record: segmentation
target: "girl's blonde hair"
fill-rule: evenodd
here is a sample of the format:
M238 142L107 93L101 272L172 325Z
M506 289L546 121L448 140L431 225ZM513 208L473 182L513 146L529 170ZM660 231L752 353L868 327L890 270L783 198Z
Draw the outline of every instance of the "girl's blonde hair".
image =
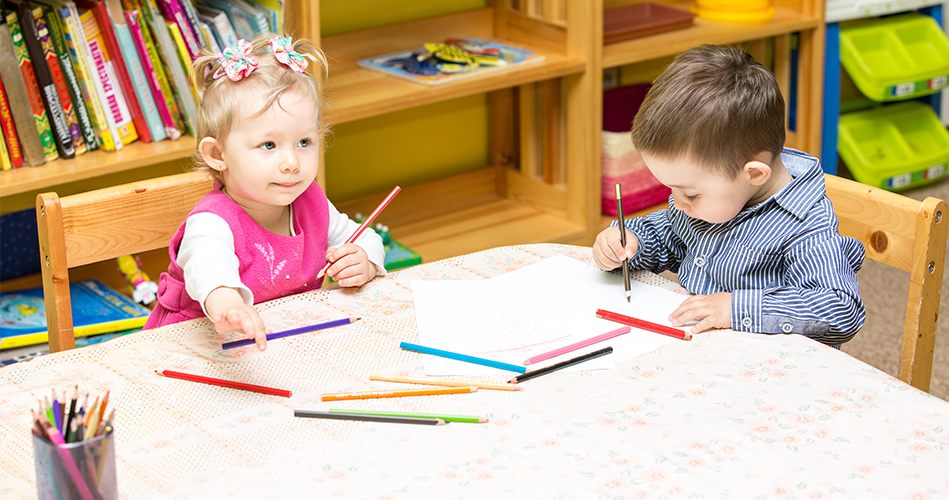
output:
M293 50L308 59L307 69L300 74L287 65L277 60L270 46L271 35L258 37L251 42L252 48L250 55L256 59L258 65L251 74L235 82L225 75L218 55L205 50L195 59L190 72L191 81L195 83L199 103L195 120L195 132L198 143L206 137L211 137L223 143L236 123L242 102L252 96L264 98L264 105L253 116L266 111L287 91L293 89L313 98L317 105L317 116L320 133L320 146L322 148L328 127L323 118L325 107L323 87L328 71L327 61L321 50L305 39L293 41ZM209 167L199 153L195 153L196 169L208 171L212 177L223 185L223 179L220 172Z

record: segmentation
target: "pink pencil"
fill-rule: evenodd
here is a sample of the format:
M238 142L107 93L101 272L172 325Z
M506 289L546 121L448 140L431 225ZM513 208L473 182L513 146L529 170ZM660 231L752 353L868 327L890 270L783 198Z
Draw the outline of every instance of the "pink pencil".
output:
M353 243L381 212L395 196L399 193L400 187L396 186L389 194L376 208L363 222L352 235L348 238L344 244ZM332 262L327 262L323 268L319 272L317 278L323 277L325 273L332 264Z
M543 354L532 357L525 361L522 365L527 366L542 361L598 343L627 333L631 331L631 327L623 327L588 339L566 346L559 348Z

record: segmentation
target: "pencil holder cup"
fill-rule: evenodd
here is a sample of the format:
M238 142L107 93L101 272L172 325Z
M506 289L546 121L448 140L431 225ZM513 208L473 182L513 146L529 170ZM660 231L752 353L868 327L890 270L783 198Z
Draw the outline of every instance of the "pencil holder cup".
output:
M100 436L79 442L62 445L55 445L33 434L34 461L39 499L84 500L113 500L118 499L116 475L114 437L113 430Z

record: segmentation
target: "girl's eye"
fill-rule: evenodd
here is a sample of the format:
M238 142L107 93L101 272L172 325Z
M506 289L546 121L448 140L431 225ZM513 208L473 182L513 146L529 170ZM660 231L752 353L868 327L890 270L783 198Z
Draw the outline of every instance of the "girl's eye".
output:
M262 143L259 147L264 150L271 150L275 149L276 145L273 141L269 141Z
M311 144L311 140L309 139L301 139L298 144L299 147L304 147L304 148L310 145Z

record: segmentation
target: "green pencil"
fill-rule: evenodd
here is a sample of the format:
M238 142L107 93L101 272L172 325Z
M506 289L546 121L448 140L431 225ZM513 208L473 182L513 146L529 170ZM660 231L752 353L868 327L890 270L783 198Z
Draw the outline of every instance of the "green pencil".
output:
M412 413L364 410L332 409L328 409L329 413L355 414L360 415L394 416L399 417L442 419L446 422L477 423L483 423L488 422L486 418L476 416L458 415L428 414Z

